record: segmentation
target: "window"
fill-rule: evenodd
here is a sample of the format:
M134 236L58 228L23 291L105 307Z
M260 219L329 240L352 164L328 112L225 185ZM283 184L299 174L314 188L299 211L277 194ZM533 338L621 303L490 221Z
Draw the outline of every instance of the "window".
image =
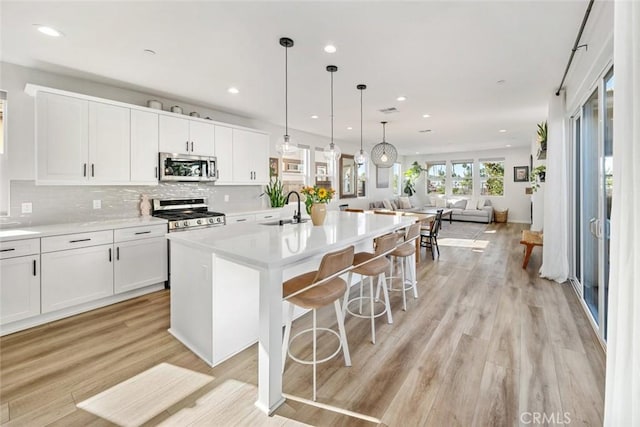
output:
M499 159L497 160L480 160L479 165L480 187L480 194L484 196L504 196L504 159Z
M399 163L394 163L393 167L392 168L392 186L394 194L395 195L401 195L401 186L402 182L401 177L401 164Z
M426 182L427 190L427 194L445 194L446 176L446 163L442 161L443 162L427 162L427 177Z
M473 161L454 161L452 164L452 195L472 195L473 191Z

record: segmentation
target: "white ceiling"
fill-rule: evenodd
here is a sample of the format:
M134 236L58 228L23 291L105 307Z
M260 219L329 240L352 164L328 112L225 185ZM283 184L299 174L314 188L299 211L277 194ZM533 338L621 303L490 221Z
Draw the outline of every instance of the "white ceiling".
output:
M323 135L330 135L330 77L325 65L334 64L340 68L335 75L335 138L359 142L359 82L369 85L364 94L364 135L367 146L381 141L381 120L387 120L387 140L405 154L502 148L506 145L528 146L535 134L536 124L546 117L548 99L557 88L588 1L513 1L333 2L205 2L96 1L76 2L1 2L1 38L3 61L93 79L111 79L152 93L171 94L176 98L284 126L284 48L277 43L281 36L291 37L296 45L289 50L289 127ZM66 36L52 39L37 32L33 24L46 24L63 32ZM331 41L338 49L334 54L324 53L323 46ZM395 106L400 112L386 115L377 110ZM231 86L239 87L240 93L233 96L226 91ZM158 53L153 57L142 50L151 48ZM400 94L408 98L403 103L395 100ZM432 133L417 132L432 128Z

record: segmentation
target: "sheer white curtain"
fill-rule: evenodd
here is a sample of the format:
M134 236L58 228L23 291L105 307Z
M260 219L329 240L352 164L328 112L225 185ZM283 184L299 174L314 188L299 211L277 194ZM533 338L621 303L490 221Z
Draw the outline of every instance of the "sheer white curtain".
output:
M615 176L612 203L611 261L610 278L605 408L604 425L609 426L640 426L640 213L640 15L640 1L616 1L614 24L614 66L616 91L614 101L614 134L615 142L613 166Z
M541 276L560 283L566 282L569 273L568 252L568 220L569 206L568 183L568 145L565 138L564 103L565 95L562 91L560 96L553 95L549 103L547 157L545 186L544 191L544 239L542 265L540 269Z

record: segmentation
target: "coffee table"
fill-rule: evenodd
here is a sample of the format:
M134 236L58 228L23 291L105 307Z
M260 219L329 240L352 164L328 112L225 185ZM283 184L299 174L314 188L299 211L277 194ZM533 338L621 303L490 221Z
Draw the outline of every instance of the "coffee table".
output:
M420 210L419 213L429 214L436 215L438 210L442 209L442 217L448 217L451 225L452 223L452 215L453 209L447 208L426 208Z

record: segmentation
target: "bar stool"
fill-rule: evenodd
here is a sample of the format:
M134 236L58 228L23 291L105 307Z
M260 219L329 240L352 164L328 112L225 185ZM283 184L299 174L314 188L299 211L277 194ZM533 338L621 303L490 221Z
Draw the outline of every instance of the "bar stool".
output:
M438 243L437 241L438 233L441 227L441 223L443 210L438 208L435 219L428 228L426 227L422 228L420 235L420 246L425 247L431 250L432 256L432 260L435 260L434 245L439 257L440 256Z
M420 237L421 225L418 221L407 228L404 238L404 242L400 243L389 255L396 259L400 258L401 276L401 287L397 289L393 287L393 279L399 277L393 275L394 263L392 258L391 265L391 270L389 280L389 291L402 291L403 301L403 310L406 311L406 291L413 289L414 299L417 299L416 258L415 259L416 248L416 244L415 240ZM406 268L407 263L410 275L410 279L407 284Z
M355 253L353 262L354 268L349 272L348 283L351 284L351 278L353 273L360 274L360 296L349 299L349 288L346 289L343 307L343 313L349 312L351 315L362 318L369 318L371 322L372 342L375 345L375 318L387 314L387 320L389 324L393 323L389 300L389 296L386 284L385 273L390 267L390 261L385 257L396 247L397 237L394 232L375 239L375 249L374 253L364 252ZM385 306L384 310L376 314L374 308L373 278L378 276L378 286L382 286L385 300L384 304ZM369 276L369 289L370 315L362 315L362 301L368 297L363 296L363 280L364 276ZM349 309L349 304L355 301L360 301L360 306L359 313L355 313Z
M342 250L326 254L322 259L318 270L299 275L288 280L283 283L283 297L290 302L289 311L285 327L283 342L282 372L284 371L287 355L300 364L313 364L313 400L316 401L316 368L318 363L326 362L338 354L342 350L345 360L345 366L351 366L351 360L343 321L344 317L340 304L340 299L347 289L347 285L343 279L338 276L351 267L354 257L354 247L350 246ZM300 359L289 352L289 344L301 335L310 332L313 336L313 360L307 360ZM321 360L317 360L317 330L327 331L339 338L339 345L336 351L329 356ZM312 310L312 328L299 332L290 339L293 317L294 305ZM316 320L316 309L326 306L334 302L339 334L328 328L318 328Z

